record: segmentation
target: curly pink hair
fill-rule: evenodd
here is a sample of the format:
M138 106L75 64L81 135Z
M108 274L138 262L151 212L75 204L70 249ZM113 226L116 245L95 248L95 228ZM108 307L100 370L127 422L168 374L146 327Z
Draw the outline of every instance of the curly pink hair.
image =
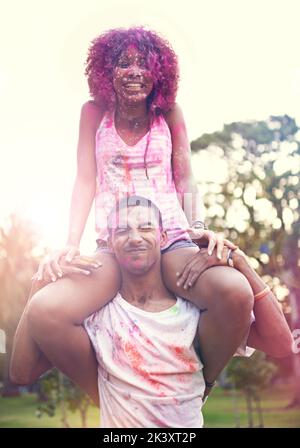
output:
M148 67L152 75L154 86L152 91L147 100L149 110L157 114L168 111L175 102L178 85L179 75L179 70L177 57L172 48L169 42L155 32L140 26L139 27L123 28L108 30L92 40L86 61L85 75L87 76L90 93L93 99L97 102L104 105L105 109L111 109L115 106L116 98L113 86L113 70L122 52L128 48L128 46L133 45L141 52L146 59Z

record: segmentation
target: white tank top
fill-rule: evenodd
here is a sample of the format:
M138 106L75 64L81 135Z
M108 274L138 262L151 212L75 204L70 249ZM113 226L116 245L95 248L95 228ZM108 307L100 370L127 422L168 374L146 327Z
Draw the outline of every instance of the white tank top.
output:
M202 427L203 419L201 411L203 394L205 388L201 363L194 350L193 343L196 334L200 312L194 305L178 297L177 303L168 309L161 312L147 312L132 305L119 295L101 309L86 319L84 325L94 346L98 363L98 381L100 400L100 427L187 427Z

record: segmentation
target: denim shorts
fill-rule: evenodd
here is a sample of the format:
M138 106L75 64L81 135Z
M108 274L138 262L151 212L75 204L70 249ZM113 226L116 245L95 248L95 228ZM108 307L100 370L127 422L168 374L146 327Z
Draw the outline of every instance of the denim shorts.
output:
M191 240L184 239L180 239L180 240L175 241L172 243L166 248L161 250L161 254L167 253L174 250L181 248L188 247L194 247L198 248L197 244L195 243ZM96 252L97 253L101 252L104 253L108 253L113 255L113 251L110 250L107 245L106 241L101 239L96 240L97 245Z

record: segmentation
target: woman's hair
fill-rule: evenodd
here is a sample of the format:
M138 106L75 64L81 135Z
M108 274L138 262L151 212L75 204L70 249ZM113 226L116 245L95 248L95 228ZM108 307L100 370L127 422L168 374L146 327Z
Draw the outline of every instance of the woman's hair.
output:
M87 76L90 93L95 102L103 105L107 109L112 109L116 102L116 98L113 83L113 70L117 63L122 52L128 48L128 46L133 45L142 53L146 60L149 69L152 75L154 86L152 91L147 100L149 110L157 114L168 111L175 102L178 84L179 72L177 57L168 41L163 38L153 31L147 30L140 25L139 27L132 27L128 29L120 28L109 30L92 40L86 61L85 75Z

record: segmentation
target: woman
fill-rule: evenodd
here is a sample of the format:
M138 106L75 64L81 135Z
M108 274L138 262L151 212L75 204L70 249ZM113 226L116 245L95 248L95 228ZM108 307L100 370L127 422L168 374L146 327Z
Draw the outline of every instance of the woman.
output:
M84 319L100 308L115 296L121 284L118 265L107 247L107 228L106 219L114 200L128 194L138 194L152 199L162 212L164 228L168 231L169 240L162 252L162 270L165 283L173 293L192 301L203 311L199 328L199 337L205 377L209 387L240 344L250 319L253 297L249 284L241 274L220 261L224 244L236 248L232 243L218 239L214 233L203 228L196 184L193 179L190 161L190 148L182 113L175 101L178 79L177 58L169 43L155 33L140 27L110 30L96 38L89 49L86 71L92 100L82 106L78 147L78 165L71 206L70 226L67 247L53 255L39 266L38 281L52 281L34 295L29 308L31 320L42 331L36 331L37 343L48 359L66 374L76 368L76 382L82 386L85 381L85 362L80 357L80 347L75 344ZM98 247L96 259L102 267L92 272L71 265L79 251L79 243L94 198L96 207L96 226L98 234ZM69 275L64 277L60 264L66 260L70 262ZM208 243L208 250L200 250L191 238ZM46 358L41 357L41 371L47 367ZM212 251L216 245L218 258ZM186 266L184 275L177 277L176 273L182 273Z

